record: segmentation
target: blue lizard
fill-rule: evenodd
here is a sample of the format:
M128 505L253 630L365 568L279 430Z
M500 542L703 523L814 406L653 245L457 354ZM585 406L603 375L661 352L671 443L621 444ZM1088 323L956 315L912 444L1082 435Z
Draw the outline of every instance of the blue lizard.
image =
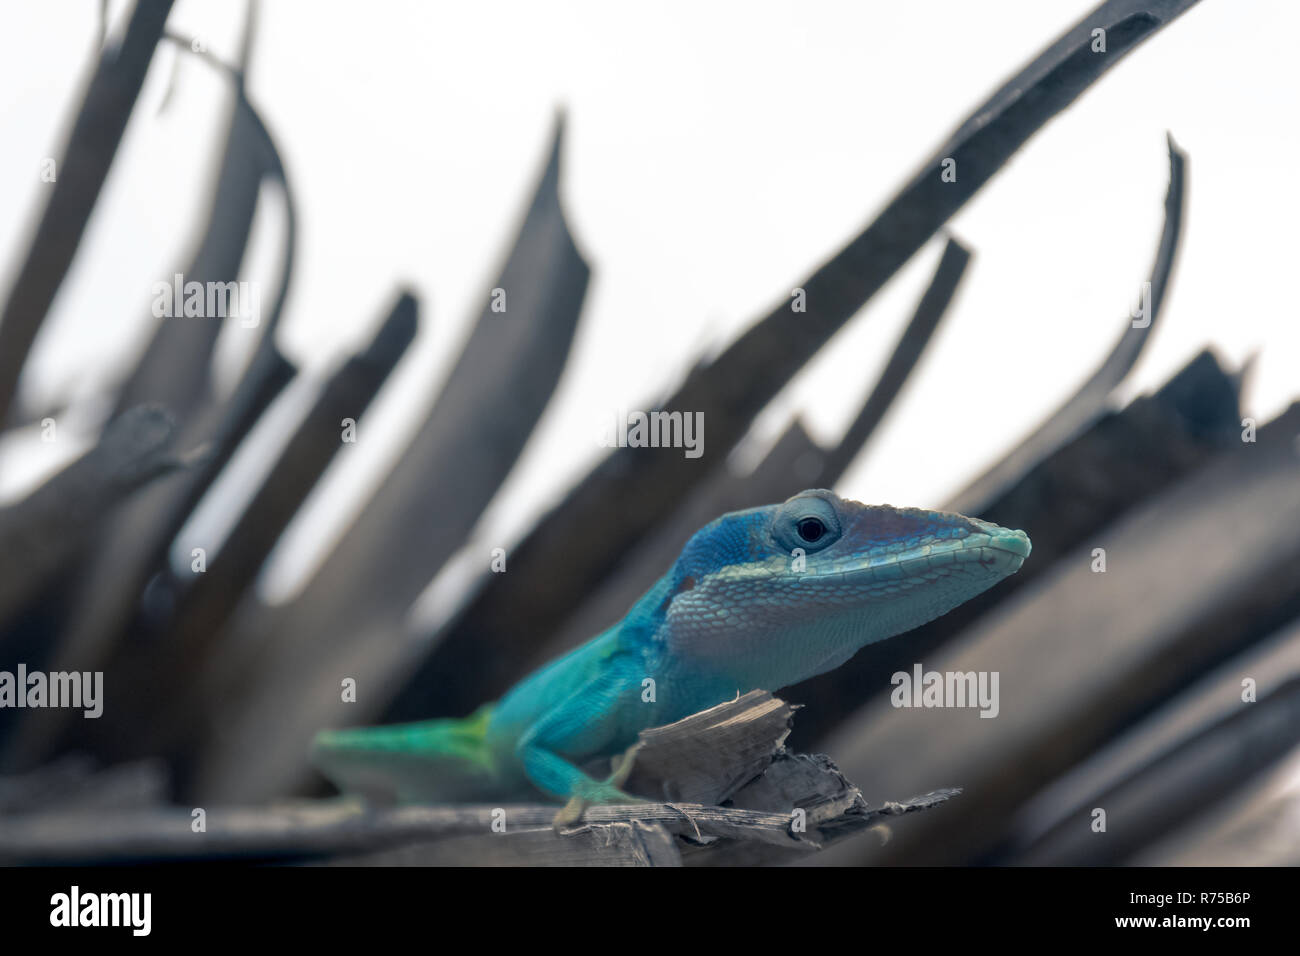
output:
M865 645L905 632L941 615L1014 573L1031 551L1026 534L957 514L856 503L826 490L806 490L782 503L723 515L693 535L670 570L614 626L520 681L500 699L465 718L320 732L313 745L313 763L344 791L393 790L402 802L447 802L504 799L534 790L568 803L556 823L576 820L588 804L638 802L621 788L632 766L638 734L643 729L672 722L753 689L776 690L837 667ZM612 770L605 780L589 776L583 765L609 756Z

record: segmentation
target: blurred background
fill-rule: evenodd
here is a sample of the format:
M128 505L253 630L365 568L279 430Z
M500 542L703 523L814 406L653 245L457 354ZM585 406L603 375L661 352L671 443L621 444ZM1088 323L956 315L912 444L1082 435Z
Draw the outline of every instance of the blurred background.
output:
M1300 657L1300 479L1295 441L1299 331L1287 292L1297 206L1286 166L1298 143L1290 49L1300 10L1283 2L661 4L643 10L603 4L68 2L4 6L15 48L1 65L0 244L8 303L0 327L1 666L105 672L104 718L0 710L0 762L12 815L60 793L105 792L101 775L126 766L123 794L244 805L324 790L304 764L306 740L321 726L466 713L542 661L616 620L704 520L820 484L864 502L954 508L1030 532L1036 551L1016 580L951 615L784 696L803 704L790 745L828 753L872 802L964 785L963 798L901 824L891 844L848 839L819 857L831 862L1294 862ZM1000 670L1002 714L891 709L889 675L920 660L929 669ZM260 321L156 317L154 286L175 276L254 283ZM660 407L704 412L704 456L601 446L614 415ZM1097 806L1115 808L1106 840L1091 828ZM340 678L358 680L357 705L339 703ZM940 183L937 160L954 155L957 181ZM1132 327L1147 282L1150 328ZM1025 81L979 105L1025 66ZM495 548L507 555L506 574L488 572Z

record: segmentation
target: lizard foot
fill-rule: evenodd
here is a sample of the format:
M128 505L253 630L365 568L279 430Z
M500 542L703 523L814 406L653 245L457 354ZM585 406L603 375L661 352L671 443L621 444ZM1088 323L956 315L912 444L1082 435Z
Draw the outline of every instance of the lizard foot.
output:
M607 804L623 804L643 802L638 798L625 793L621 788L630 775L635 762L635 757L641 746L639 741L611 759L611 773L608 778L580 794L575 793L553 819L552 826L557 833L579 822L588 806Z
M552 822L553 828L557 833L570 826L579 823L586 809L591 806L614 804L633 804L645 802L644 800L628 794L608 784L600 784L597 788L585 794L574 794L562 809L557 812Z
M579 822L588 804L586 800L578 796L573 796L562 809L557 812L552 822L552 828L558 835L569 827Z

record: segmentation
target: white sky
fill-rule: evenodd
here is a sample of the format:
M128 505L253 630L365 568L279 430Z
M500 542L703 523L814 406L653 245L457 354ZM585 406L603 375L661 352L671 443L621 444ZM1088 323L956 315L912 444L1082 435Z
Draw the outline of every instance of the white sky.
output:
M506 545L599 456L597 423L618 408L649 408L706 349L723 346L857 232L968 111L1094 3L1034 0L798 3L353 3L271 0L262 6L250 91L280 146L300 204L300 263L279 342L307 374L296 399L368 338L400 282L422 295L424 327L406 359L277 553L268 593L282 596L347 522L404 444L477 314L537 177L556 107L569 116L562 180L569 223L594 273L568 372L519 464L479 529L484 546ZM1291 167L1299 150L1293 41L1300 32L1300 3L1206 0L1125 60L1041 133L949 224L976 255L955 305L887 422L837 490L857 500L933 507L1003 453L1078 386L1113 343L1152 261L1167 180L1166 129L1191 156L1184 248L1162 322L1125 394L1155 389L1206 343L1233 365L1261 353L1244 399L1247 412L1270 418L1300 394L1300 329L1291 297L1298 199ZM215 72L187 57L168 111L158 114L175 56L159 53L89 231L22 383L35 405L70 392L88 398L121 376L150 332L150 286L185 264L215 162L224 89ZM0 65L0 279L6 291L42 197L41 160L57 154L95 42L98 0L0 1L8 44ZM798 412L822 441L832 444L856 411L938 261L937 239L909 264L780 399L757 430L770 437ZM30 429L0 445L5 496L77 453L74 415L70 439L44 445ZM227 0L180 0L170 24L232 58L243 7ZM247 277L273 282L282 218L273 195L259 221ZM292 425L292 401L265 428L272 438ZM228 376L241 343L234 329L222 346Z

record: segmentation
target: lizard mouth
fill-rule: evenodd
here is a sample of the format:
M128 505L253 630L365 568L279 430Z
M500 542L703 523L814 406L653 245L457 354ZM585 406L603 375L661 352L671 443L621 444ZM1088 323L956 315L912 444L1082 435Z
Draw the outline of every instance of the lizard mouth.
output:
M828 569L832 574L840 572L846 580L858 583L906 588L955 574L1005 577L1019 570L1031 551L1031 542L1024 532L986 524L987 529L960 538L932 542L902 552L873 556L867 561L848 562L844 565Z

